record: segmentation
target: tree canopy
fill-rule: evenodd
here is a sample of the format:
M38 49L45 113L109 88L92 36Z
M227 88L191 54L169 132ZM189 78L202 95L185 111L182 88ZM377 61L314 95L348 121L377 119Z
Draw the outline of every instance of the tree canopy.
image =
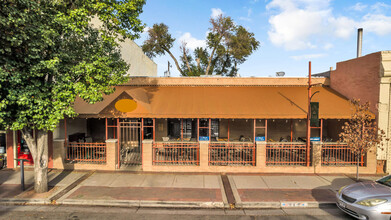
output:
M138 18L144 4L144 0L59 0L47 1L25 0L5 0L1 2L0 13L0 124L13 130L20 130L29 147L33 157L35 166L42 169L47 168L47 147L45 141L40 141L41 137L47 137L47 132L53 130L64 116L75 116L73 105L77 95L91 104L102 100L104 94L109 94L114 91L113 86L127 81L125 75L129 67L121 57L117 41L127 38L133 39L138 37L144 26ZM91 24L91 18L98 18L102 23L102 27L98 29ZM38 130L36 139L31 136L32 130Z
M243 26L235 24L233 20L228 16L221 15L216 18L211 18L210 21L211 26L206 40L206 48L198 47L190 54L185 42L181 42L180 52L181 54L179 62L171 52L175 40L168 31L168 26L162 23L153 25L148 31L148 37L143 43L142 48L146 55L151 58L159 55L169 54L174 61L178 70L183 76L216 75L235 76L238 71L238 65L246 61L247 57L257 50L260 42L255 39L254 34L245 29Z

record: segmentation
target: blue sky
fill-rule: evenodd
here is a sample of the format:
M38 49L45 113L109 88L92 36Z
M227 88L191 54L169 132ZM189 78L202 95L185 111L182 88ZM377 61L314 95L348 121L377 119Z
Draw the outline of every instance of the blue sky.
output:
M277 71L284 71L288 77L308 75L308 61L312 61L312 73L327 71L332 66L335 70L336 63L356 57L357 33L357 28L364 27L363 48L363 55L379 51L391 50L391 0L386 1L322 0L148 0L140 17L147 27L146 29L156 23L164 23L169 26L169 30L176 41L171 51L179 59L179 48L181 41L185 41L190 49L205 45L205 39L209 26L209 19L221 13L232 18L238 24L243 26L255 34L256 39L262 43L259 49L249 57L247 61L239 66L239 75L244 76L256 76L261 77L274 76ZM162 76L167 67L167 61L174 61L167 55L154 58L154 62L158 64L158 75ZM134 41L140 46L145 39L147 35L143 33L140 39ZM174 64L171 72L174 77L179 75Z

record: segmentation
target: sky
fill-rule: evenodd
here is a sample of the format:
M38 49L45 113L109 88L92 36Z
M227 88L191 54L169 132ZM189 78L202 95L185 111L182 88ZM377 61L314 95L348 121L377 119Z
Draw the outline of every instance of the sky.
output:
M182 41L186 42L191 51L198 46L205 46L205 41L208 30L210 26L209 19L220 14L231 17L237 25L241 25L254 34L256 39L260 42L260 46L243 64L239 65L239 74L243 77L274 77L277 72L284 71L286 77L303 77L308 76L308 62L312 61L312 74L327 71L331 68L336 69L336 63L355 58L357 51L357 28L363 28L363 43L362 56L379 51L391 50L391 0L378 1L368 0L357 1L353 0L147 0L140 18L146 25L145 32L135 42L141 46L147 36L146 31L156 23L163 23L167 25L171 34L176 40L171 51L178 60L180 54L179 47ZM172 65L171 76L180 76L170 56L166 55L153 58L158 67L158 76L163 76L166 70L168 60Z

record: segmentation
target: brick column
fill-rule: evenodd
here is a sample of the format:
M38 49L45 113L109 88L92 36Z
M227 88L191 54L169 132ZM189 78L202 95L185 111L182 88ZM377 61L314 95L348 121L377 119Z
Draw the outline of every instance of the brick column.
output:
M7 130L6 137L6 145L7 163L7 168L15 168L14 165L14 159L13 138L13 131L9 130Z
M117 165L118 163L118 145L117 147L118 140L116 139L109 139L107 140L106 141L106 164L107 170L114 170L119 167Z
M209 141L199 141L200 149L200 169L203 170L207 170L209 165L208 151L209 147Z
M266 168L266 146L267 142L265 141L257 141L256 144L256 167L259 168Z
M64 169L65 150L65 145L64 147L65 139L54 139L53 142L53 162L52 167L56 169Z
M152 171L152 165L153 152L152 150L153 140L143 140L142 145L143 143L142 150L142 170L145 171Z
M312 165L314 168L314 173L318 173L321 168L322 164L322 142L312 142L312 148L313 146L312 155Z

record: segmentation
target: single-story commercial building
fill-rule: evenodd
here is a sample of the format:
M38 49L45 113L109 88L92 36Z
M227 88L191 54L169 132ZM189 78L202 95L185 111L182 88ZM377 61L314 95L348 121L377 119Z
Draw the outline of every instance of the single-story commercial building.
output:
M344 122L350 118L352 110L348 99L329 87L329 78L313 78L312 101L319 103L319 119L311 129L310 147L307 144L308 78L259 78L199 77L136 77L130 79L128 83L116 87L116 92L105 97L103 101L92 105L78 99L74 104L75 111L79 114L77 118L63 120L52 134L49 143L50 168L66 169L129 170L183 172L241 172L252 173L256 172L329 173L354 173L357 160L346 144L337 142ZM359 158L361 173L376 173L376 152L373 150L365 156ZM13 155L14 147L20 148L24 155L23 144L17 133L9 131L7 135L7 152Z

